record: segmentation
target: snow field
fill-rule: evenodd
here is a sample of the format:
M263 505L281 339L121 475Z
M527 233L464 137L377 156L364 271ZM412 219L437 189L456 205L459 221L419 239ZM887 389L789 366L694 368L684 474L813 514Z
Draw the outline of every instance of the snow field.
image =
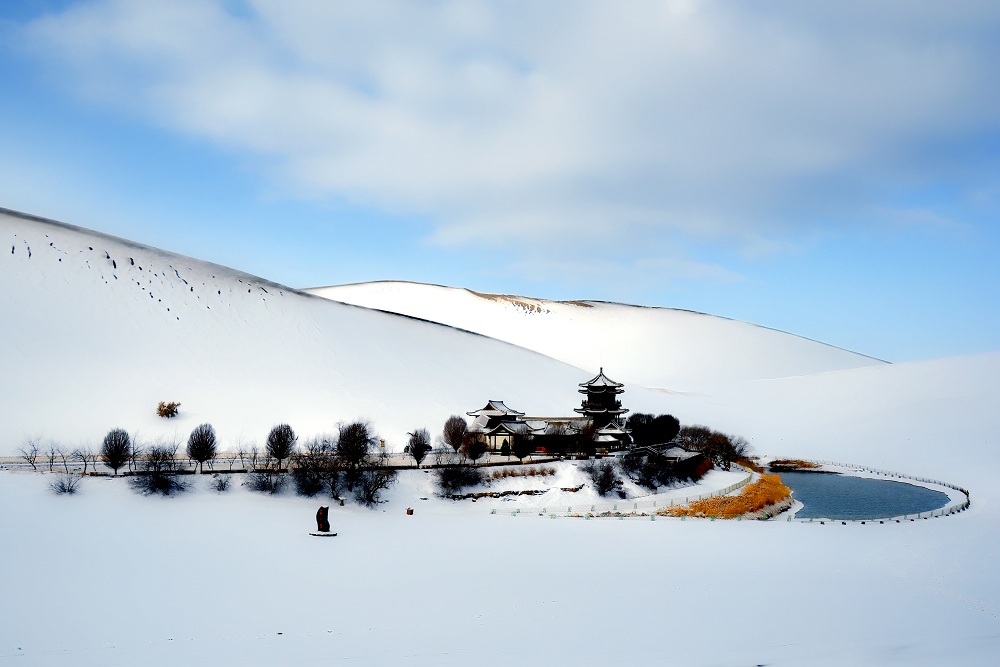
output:
M976 521L973 513L911 525L832 527L780 522L614 521L551 520L491 516L477 505L434 499L419 502L429 475L408 470L380 510L330 506L335 538L309 538L319 500L288 496L264 497L237 487L222 495L206 490L207 476L188 494L169 499L134 496L122 480L87 479L78 497L56 497L45 488L46 474L0 474L0 503L20 510L0 514L2 534L20 536L6 548L3 599L17 601L0 634L0 660L24 664L327 664L341 662L386 665L546 663L596 665L674 660L686 664L990 664L996 648L996 606L974 588L959 595L955 584L970 577L969 562L952 548Z

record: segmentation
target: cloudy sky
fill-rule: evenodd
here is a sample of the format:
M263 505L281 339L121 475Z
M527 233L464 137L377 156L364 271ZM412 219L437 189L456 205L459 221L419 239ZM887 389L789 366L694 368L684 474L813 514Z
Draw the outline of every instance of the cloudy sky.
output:
M44 215L241 269L299 287L379 279L404 279L553 298L592 298L692 309L778 328L895 362L1000 349L1000 4L993 2L508 2L340 2L316 0L8 0L0 5L0 206Z

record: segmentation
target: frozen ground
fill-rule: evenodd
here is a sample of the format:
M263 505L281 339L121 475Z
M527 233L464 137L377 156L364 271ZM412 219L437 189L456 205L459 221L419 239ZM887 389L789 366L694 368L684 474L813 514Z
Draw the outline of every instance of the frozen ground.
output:
M76 498L51 495L46 475L0 472L0 664L417 664L942 665L994 665L1000 652L1000 465L997 405L1000 353L915 363L864 365L771 379L714 373L696 392L652 391L630 383L622 400L633 410L662 412L746 436L759 453L858 463L958 483L972 491L972 509L960 515L908 524L827 526L781 522L595 521L490 515L491 502L455 503L430 496L424 472L407 472L379 510L331 507L337 538L309 538L317 500L258 496L238 487L221 496L202 487L176 499L144 498L132 494L120 480L88 479ZM580 401L575 386L591 373L516 346L446 327L323 300L230 270L109 237L0 214L0 239L11 244L0 253L0 405L0 451L12 455L27 434L67 444L92 443L117 424L151 437L185 437L195 424L211 420L227 447L240 437L260 440L273 423L286 420L304 435L332 429L337 420L369 417L394 446L416 425L437 431L446 416L498 398L531 413L565 414ZM759 367L782 365L782 346L761 349L736 326L714 344L745 353ZM150 414L159 400L181 400L182 418L168 422ZM654 366L662 361L656 348L632 350Z

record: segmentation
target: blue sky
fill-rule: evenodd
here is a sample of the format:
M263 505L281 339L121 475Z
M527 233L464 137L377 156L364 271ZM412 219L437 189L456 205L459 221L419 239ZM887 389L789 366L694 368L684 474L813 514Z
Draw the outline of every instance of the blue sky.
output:
M993 3L940 2L598 3L227 1L13 0L0 7L0 205L77 224L241 269L300 287L380 279L405 279L552 298L593 298L690 309L755 322L896 362L1000 349L1000 228L1000 7Z

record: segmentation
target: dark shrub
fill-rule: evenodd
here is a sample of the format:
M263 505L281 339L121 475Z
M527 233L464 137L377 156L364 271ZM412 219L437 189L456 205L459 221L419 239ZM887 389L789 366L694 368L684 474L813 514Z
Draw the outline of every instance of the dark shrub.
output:
M296 494L304 496L311 497L319 494L324 490L325 484L319 469L308 462L304 462L296 458L294 467L290 471Z
M230 480L228 475L215 474L212 479L211 488L216 491L221 493L229 490L230 486Z
M606 496L614 491L622 492L623 488L623 481L618 477L615 464L609 460L597 462L590 462L581 468L589 475L594 488L601 497Z
M457 493L467 487L474 486L482 483L483 479L482 473L480 468L465 464L440 468L435 471L436 480L439 490L445 495Z
M61 473L51 482L49 486L52 491L57 494L67 494L71 495L76 493L82 477L77 475Z
M311 496L324 492L332 497L339 497L341 489L343 465L337 456L333 436L322 436L313 439L305 445L305 451L292 457L292 475L296 490L300 495Z
M177 446L156 445L149 448L145 455L139 462L139 469L129 481L130 486L136 491L145 495L157 494L168 495L179 493L187 489L187 484L179 479L178 474L179 467L176 457Z
M634 449L628 451L620 460L622 471L634 482L651 490L655 490L659 487L676 481L677 477L675 473L673 463L660 454L640 449Z
M263 493L276 494L282 490L286 481L286 476L275 469L270 467L265 467L254 470L247 475L245 486L254 491Z

